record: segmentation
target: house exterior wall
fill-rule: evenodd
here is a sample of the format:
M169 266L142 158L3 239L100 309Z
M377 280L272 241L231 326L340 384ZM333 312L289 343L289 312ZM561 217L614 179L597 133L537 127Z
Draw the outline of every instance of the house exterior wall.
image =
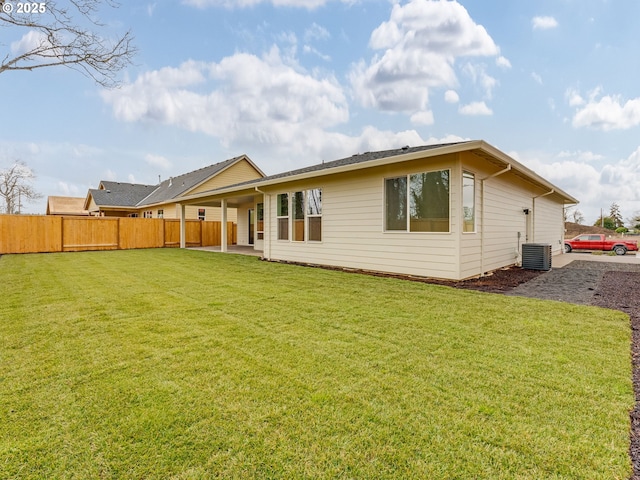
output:
M551 244L552 248L552 254L558 254L563 253L564 233L564 207L553 195L541 197L534 199L533 221L534 239L535 243L542 243Z
M476 235L463 234L461 242L461 263L460 278L466 278L517 263L521 258L522 243L547 243L552 245L552 254L562 253L563 227L563 200L554 195L542 196L546 191L509 172L500 173L501 169L483 160L469 152L462 152L461 157L461 169L476 174ZM525 208L529 210L529 215L524 213Z
M270 259L336 266L386 272L455 279L459 274L459 242L461 218L460 208L461 172L456 154L425 161L415 161L375 168L364 169L356 172L320 177L267 190L269 201L265 201L269 245L265 247ZM384 229L384 180L387 178L444 169L450 169L450 232L444 233L408 232L389 232ZM290 240L277 240L277 229L276 210L278 193L290 193L315 188L322 188L322 240L318 242L298 242Z
M562 212L562 199L553 195L541 196L548 192L510 172L499 173L502 169L469 152L325 176L276 186L262 187L265 192L265 233L264 256L270 259L450 279L463 279L518 263L523 243L551 243L554 253L561 252L563 227ZM385 232L384 179L394 177L443 169L450 169L450 231L445 233L425 232ZM318 242L298 242L292 240L291 206L289 218L289 240L278 240L277 194L308 190L322 188L322 240ZM465 171L474 174L475 230L463 232L463 211L462 175ZM238 244L247 235L238 225ZM246 214L246 210L239 211L239 225ZM523 210L530 209L527 216Z

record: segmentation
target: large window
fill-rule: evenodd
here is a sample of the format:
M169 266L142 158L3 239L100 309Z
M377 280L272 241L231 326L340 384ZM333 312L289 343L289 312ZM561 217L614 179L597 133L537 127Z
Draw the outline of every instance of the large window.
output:
M292 240L298 242L318 242L322 240L322 190L318 188L309 190L294 192L291 194L286 193L277 195L277 206L278 240L289 240L289 220L291 217L292 231ZM289 206L289 198L291 198L291 203Z
M385 226L386 230L394 230L407 231L407 177L398 177L385 180L386 221Z
M322 237L322 189L313 189L307 191L307 206L308 236L308 241L321 241Z
M293 230L293 241L305 241L305 214L304 205L305 197L304 192L300 191L294 193L292 197Z
M287 192L282 194L278 194L277 199L277 214L278 236L278 240L289 240L289 196Z
M475 232L475 178L474 174L467 172L463 172L463 232Z
M385 229L389 231L434 232L449 232L450 216L450 203L449 196L450 190L449 179L450 173L448 169L392 178L385 180Z

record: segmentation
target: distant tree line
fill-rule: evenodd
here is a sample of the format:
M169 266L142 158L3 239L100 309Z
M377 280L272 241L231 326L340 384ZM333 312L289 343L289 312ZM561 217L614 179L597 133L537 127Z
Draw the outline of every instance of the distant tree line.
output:
M593 226L597 226L620 233L627 232L628 228L626 226L618 204L615 202L610 205L608 214L602 213L593 224ZM584 216L580 210L571 207L566 209L565 210L565 222L572 222L578 224L583 224L585 220ZM636 212L633 217L629 218L627 221L627 225L631 226L634 230L640 230L640 212Z

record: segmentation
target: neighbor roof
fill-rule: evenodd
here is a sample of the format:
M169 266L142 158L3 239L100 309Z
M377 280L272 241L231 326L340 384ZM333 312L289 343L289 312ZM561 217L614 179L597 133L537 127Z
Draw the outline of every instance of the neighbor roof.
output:
M84 209L85 198L77 197L49 196L47 203L47 215L88 215L88 211Z
M103 207L126 207L133 208L144 198L150 194L157 186L151 185L125 183L110 181L101 181L100 183L103 188L99 189L90 189L89 193L92 197L96 205Z
M98 207L104 208L115 207L135 209L157 204L161 204L174 199L195 188L214 176L241 160L246 160L264 178L264 174L245 154L209 166L168 179L156 185L150 185L105 181L100 181L101 189L89 189L85 203L87 207L90 195Z

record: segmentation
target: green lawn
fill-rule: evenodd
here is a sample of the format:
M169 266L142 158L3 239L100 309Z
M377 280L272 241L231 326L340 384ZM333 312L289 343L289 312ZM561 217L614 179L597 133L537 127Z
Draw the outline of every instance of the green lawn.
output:
M237 478L477 478L500 479L582 478L625 479L630 476L628 411L633 405L630 365L630 328L627 316L611 310L456 290L418 283L264 262L252 257L173 249L1 256L0 261L0 478L147 478L170 479Z

